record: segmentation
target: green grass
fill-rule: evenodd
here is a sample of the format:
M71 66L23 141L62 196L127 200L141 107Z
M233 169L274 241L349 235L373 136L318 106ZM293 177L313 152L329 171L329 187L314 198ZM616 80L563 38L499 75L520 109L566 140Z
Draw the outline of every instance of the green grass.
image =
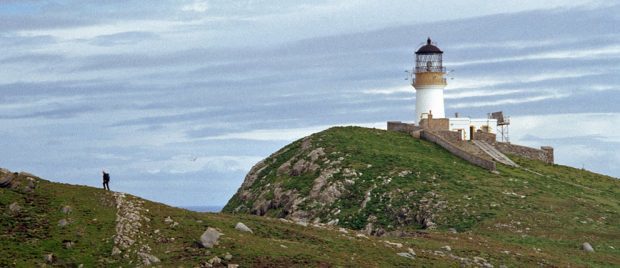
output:
M570 263L588 266L605 266L620 263L620 244L620 183L617 179L565 166L547 164L514 156L509 156L525 169L498 165L499 174L494 174L465 162L434 144L399 133L355 127L337 127L311 135L312 147L301 151L300 140L284 148L286 155L279 155L276 164L284 163L288 156L298 160L315 148L321 147L325 149L327 159L331 161L344 157L340 167L353 169L361 173L355 184L347 186L345 195L332 204L314 207L322 220L334 209L342 210L338 217L340 226L360 230L367 226L369 215L377 218L372 224L388 232L402 230L422 230L421 224L408 217L399 216L399 211L405 207L409 216L416 214L421 200L435 194L434 202L438 201L445 202L445 208L433 209L439 233L451 228L474 235L482 235L491 243L496 243L502 247L537 248L535 256L543 256L554 263ZM270 184L297 184L296 190L303 186L309 189L308 178L316 178L318 174L302 174L304 184L300 185L297 177L283 176L269 179ZM595 249L602 255L590 259L578 248L585 241L596 244ZM232 212L235 206L243 203L234 196L224 211ZM251 186L251 191L258 193L265 191L260 183ZM362 210L360 205L369 191L371 199ZM333 176L333 181L341 181L345 179L341 172ZM410 171L404 177L396 176L400 171ZM392 179L388 184L380 183L386 178ZM277 169L278 165L268 166L264 169Z
M247 209L235 214L229 213L242 204L249 209L256 200L241 200L236 194L225 208L228 213L197 213L144 200L145 215L151 220L141 228L152 254L159 258L163 267L195 267L216 256L223 258L227 252L234 257L226 263L239 264L243 267L404 267L412 266L449 267L460 266L460 261L445 254L441 257L435 252L447 244L452 248L451 254L471 260L475 257L482 257L497 267L502 264L512 267L548 266L563 267L618 267L620 259L620 183L615 179L586 171L558 165L550 165L514 156L510 157L527 170L498 165L500 174L493 174L457 158L436 145L401 134L371 129L348 127L330 129L311 136L311 150L320 147L325 149L325 157L332 161L344 158L339 165L341 169L350 168L362 173L342 197L325 207L309 202L303 207L319 209L321 219L338 217L340 226L361 231L366 225L370 216L376 216L374 224L395 236L359 238L352 229L346 235L333 228L306 227L272 218L247 215ZM44 265L43 255L53 253L58 257L57 266L114 267L133 267L137 263L111 255L115 230L116 210L112 194L95 188L55 183L38 179L38 186L33 193L0 188L0 267L30 267ZM308 158L300 139L270 157L250 190L262 198L274 198L273 186L279 184L306 194L320 171L293 177L276 172L282 164ZM437 230L426 230L412 218L419 208L420 199L428 197L436 193L435 201L446 201L446 207L435 211ZM209 227L218 228L223 234L219 245L212 249L197 247L199 236ZM398 256L397 252L406 252L410 246L417 254L415 261ZM253 230L253 234L240 232L234 229L236 222L243 222ZM18 215L11 214L7 206L16 201L24 208ZM586 241L594 245L595 253L584 253L579 246ZM370 188L371 199L363 210L359 207ZM74 248L66 249L62 246L64 239L76 242ZM341 172L334 174L331 183L347 179ZM279 216L281 207L268 210L266 216ZM163 220L168 216L180 224L173 228ZM62 229L56 223L66 217L71 223ZM60 211L66 204L74 210L67 216ZM386 245L383 240L404 244L402 248ZM409 209L406 217L397 216L401 208ZM342 210L337 216L330 215L334 207ZM449 233L448 228L457 228L458 234ZM397 175L403 171L411 171L401 177ZM128 196L132 200L143 200L138 197ZM321 170L329 166L321 162Z

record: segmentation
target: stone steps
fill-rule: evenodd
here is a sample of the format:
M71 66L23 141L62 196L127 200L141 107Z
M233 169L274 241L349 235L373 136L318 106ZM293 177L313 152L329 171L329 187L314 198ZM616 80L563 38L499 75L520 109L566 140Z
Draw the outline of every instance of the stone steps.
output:
M505 155L496 149L496 148L484 141L478 140L473 140L473 143L496 161L503 164L514 167L520 167Z

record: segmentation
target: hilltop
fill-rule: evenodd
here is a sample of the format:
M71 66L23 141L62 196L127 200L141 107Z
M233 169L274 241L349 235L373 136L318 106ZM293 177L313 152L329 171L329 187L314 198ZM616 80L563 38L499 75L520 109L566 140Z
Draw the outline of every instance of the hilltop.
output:
M75 267L158 265L164 267L331 267L484 266L488 267L555 266L617 266L620 262L620 215L620 193L618 181L612 178L568 167L515 158L521 168L498 167L499 174L494 174L456 158L436 145L401 134L372 129L348 127L329 129L292 143L255 166L240 189L225 208L225 213L200 213L172 207L127 194L105 191L96 188L50 182L25 172L15 173L0 169L0 267L64 266ZM210 236L222 232L217 244L206 249L201 239L206 230ZM592 244L595 252L586 252L581 249L583 241ZM253 232L235 228L240 221ZM317 178L323 178L321 187L316 186Z
M288 219L299 222L330 225L361 231L368 235L410 237L422 232L435 233L454 232L480 235L488 243L507 248L526 247L545 252L554 264L561 259L573 263L582 263L579 246L586 241L600 245L600 251L608 253L609 262L620 263L617 246L620 241L620 181L610 177L565 166L548 164L509 155L520 167L498 166L498 171L493 173L465 162L434 144L400 133L356 127L337 127L295 141L254 166L238 191L223 209L224 213L249 214Z

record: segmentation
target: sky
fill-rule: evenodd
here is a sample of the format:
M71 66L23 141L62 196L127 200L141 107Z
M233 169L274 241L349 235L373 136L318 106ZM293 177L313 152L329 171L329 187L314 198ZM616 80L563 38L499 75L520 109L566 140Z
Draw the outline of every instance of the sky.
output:
M111 172L111 188L175 206L222 206L234 194L252 165L290 142L333 126L350 125L383 128L388 120L413 121L415 116L415 95L404 71L412 68L414 51L430 36L444 52L444 64L450 71L445 96L447 116L459 112L461 116L484 117L490 112L502 111L511 117L510 142L535 147L549 145L555 148L556 162L620 178L620 61L620 5L609 1L574 0L438 1L350 1L225 1L221 0L151 1L112 0L98 1L76 1L4 0L0 2L0 110L0 166L15 171L27 171L52 181L101 187L101 169Z

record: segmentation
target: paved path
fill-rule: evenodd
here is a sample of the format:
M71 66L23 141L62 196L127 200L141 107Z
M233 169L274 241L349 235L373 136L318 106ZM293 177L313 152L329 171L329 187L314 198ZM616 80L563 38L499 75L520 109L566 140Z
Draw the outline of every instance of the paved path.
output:
M473 143L477 146L483 151L490 156L495 160L498 162L509 166L517 167L519 166L515 163L505 155L496 149L496 148L484 141L478 140L474 140Z

